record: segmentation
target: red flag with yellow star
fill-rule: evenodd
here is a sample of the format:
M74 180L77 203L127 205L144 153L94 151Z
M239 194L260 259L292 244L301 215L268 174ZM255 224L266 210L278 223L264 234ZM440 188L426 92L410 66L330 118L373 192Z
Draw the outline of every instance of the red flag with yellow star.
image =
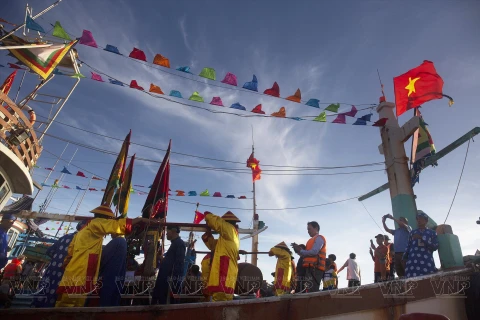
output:
M254 181L262 179L260 173L261 175L262 170L260 169L259 162L255 157L254 159L253 152L247 160L247 167L251 168L252 170L252 180Z
M433 62L425 60L421 65L401 75L394 78L394 86L397 117L401 115L408 110L418 107L424 103L436 99L441 99L442 97L446 97L450 100L449 104L453 105L453 99L450 97L443 94L443 80L436 71Z

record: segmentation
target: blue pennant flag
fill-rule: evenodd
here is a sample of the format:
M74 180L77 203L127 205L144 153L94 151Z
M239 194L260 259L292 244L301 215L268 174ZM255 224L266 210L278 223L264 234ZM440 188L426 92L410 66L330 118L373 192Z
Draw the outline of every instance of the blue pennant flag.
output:
M49 185L45 183L41 183L41 187L42 186L48 187Z
M188 196L197 196L197 195L196 191L189 191L188 194Z
M357 119L355 123L352 124L354 125L366 125L366 121L360 118L358 119Z
M254 74L251 82L246 82L243 86L243 88L249 90L258 92L258 83L257 78Z
M87 190L82 188L81 188L78 186L76 186L76 189L79 190Z
M316 99L309 99L307 103L305 104L308 106L314 107L316 108L320 108L319 104L320 102L320 100Z
M117 80L111 79L110 78L108 79L110 83L116 85L123 86L125 85L121 82Z
M369 121L370 123L371 119L371 118L373 114L371 113L366 115L365 115L359 118L360 119L365 121Z
M67 168L64 166L63 170L60 172L67 174L71 174L71 172L69 172Z
M41 26L36 22L32 19L30 15L27 15L26 20L26 27L31 30L34 30L42 33L46 33L42 26Z
M179 98L183 98L180 92L176 90L171 90L170 94L168 95Z
M226 198L236 199L235 198L235 196L233 195L227 195Z
M190 67L186 66L180 66L182 67L177 67L176 70L179 71L187 73L191 73L190 71Z
M239 103L238 102L233 104L232 104L230 108L239 109L237 110L242 110L246 111L246 108Z
M121 55L121 54L118 49L118 48L112 45L107 44L106 46L107 47L103 49L106 51L111 52L116 54Z

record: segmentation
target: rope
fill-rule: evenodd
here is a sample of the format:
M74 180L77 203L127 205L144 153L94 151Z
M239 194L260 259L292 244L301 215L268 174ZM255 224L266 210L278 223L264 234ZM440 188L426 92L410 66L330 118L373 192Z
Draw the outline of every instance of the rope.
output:
M373 221L377 226L380 230L383 235L384 230L382 230L370 213L367 209L363 202L361 200L360 202L364 208L365 210L371 218Z
M448 218L452 208L458 191L463 174L467 158L469 150L470 142L471 140L469 139L466 152L464 161L459 179L454 196L451 203L450 207L445 220L444 223L445 224Z

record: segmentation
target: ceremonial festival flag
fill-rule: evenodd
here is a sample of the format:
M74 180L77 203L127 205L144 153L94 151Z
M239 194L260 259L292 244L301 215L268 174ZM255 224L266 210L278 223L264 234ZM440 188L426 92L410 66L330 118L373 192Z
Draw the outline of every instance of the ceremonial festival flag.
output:
M135 153L131 158L129 165L126 170L123 182L121 186L117 191L113 199L114 206L118 206L119 211L121 215L119 216L122 218L126 217L128 211L130 196L131 191L133 191L132 184L133 169L135 157Z
M168 148L164 158L155 178L148 195L144 205L142 209L142 218L150 218L161 219L166 217L168 208L169 175L170 173L170 160L171 140L170 140Z
M9 50L11 54L33 71L38 74L45 80L52 73L63 58L77 42L77 39L67 44L55 44L49 47L35 48L35 46L18 37L12 35L4 40L5 45L31 45L33 48L11 49Z
M14 70L5 80L3 84L0 87L0 91L4 93L6 95L8 95L16 75L17 71L18 70Z
M109 178L107 183L106 190L102 199L102 205L110 206L114 195L116 190L119 188L121 183L122 183L125 171L126 160L128 155L128 151L130 143L131 133L131 129L129 133L126 137L123 143L120 151L116 161L113 167ZM91 178L94 179L94 177Z
M439 99L446 96L449 100L449 105L453 105L453 98L443 94L443 80L436 71L433 62L425 60L421 65L401 75L394 78L394 87L396 107L396 113L397 117L401 115L408 110L415 108L430 100Z

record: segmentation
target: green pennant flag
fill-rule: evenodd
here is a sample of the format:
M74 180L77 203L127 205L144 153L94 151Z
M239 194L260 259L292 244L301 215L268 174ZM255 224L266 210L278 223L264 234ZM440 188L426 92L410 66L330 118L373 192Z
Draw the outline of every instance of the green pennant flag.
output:
M130 193L135 194L136 193L134 189L131 187L130 189Z
M36 168L41 168L39 166L35 164L33 167Z
M336 104L331 104L324 110L329 111L336 113L337 113L340 106L340 104L338 103Z
M73 78L85 78L85 76L84 75L80 73L77 73L71 76Z
M201 72L199 75L200 76L208 79L215 80L216 80L216 74L214 69L212 68L205 67Z
M201 193L200 196L206 196L206 197L210 196L208 189L207 189Z
M65 30L64 30L59 21L56 21L55 24L53 32L53 36L67 40L71 41L71 39Z
M190 97L189 100L200 102L204 102L204 100L199 94L196 90Z
M323 112L312 121L322 122L326 122L326 114L327 113Z

